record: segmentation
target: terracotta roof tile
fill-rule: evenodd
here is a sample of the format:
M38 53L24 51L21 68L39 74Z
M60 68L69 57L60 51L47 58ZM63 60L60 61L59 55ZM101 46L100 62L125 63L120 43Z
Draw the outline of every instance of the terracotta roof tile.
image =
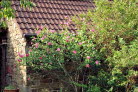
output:
M36 7L33 7L30 11L28 8L24 8L20 6L20 2L15 0L13 0L12 3L13 10L14 8L16 12L15 16L16 15L17 22L19 25L24 35L25 34L35 34L35 29L43 25L47 27L48 29L57 30L61 30L63 29L61 25L60 27L60 24L65 22L65 16L70 16L75 15L86 12L88 8L93 9L94 6L92 2L87 1L71 0L32 0L36 5ZM75 30L75 27L72 23L69 30Z

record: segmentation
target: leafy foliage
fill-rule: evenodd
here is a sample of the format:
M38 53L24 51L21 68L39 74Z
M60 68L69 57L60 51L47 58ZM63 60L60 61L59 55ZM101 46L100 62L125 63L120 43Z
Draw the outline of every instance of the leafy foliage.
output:
M7 26L5 21L8 19L13 18L14 17L14 13L15 13L14 9L12 9L11 5L11 1L9 0L1 0L0 3L0 8L1 6L0 11L0 27L6 28ZM21 6L30 8L34 6L36 5L28 0L20 0Z
M111 80L109 82L110 84L118 86L126 86L128 87L127 90L131 89L130 84L131 86L134 85L136 83L136 79L134 79L132 78L138 75L138 71L134 68L138 66L138 45L137 41L138 43L137 39L133 41L130 45L126 46L126 45L121 47L121 50L119 51L115 51L113 57L109 58L109 62L111 66L112 68L113 66L112 73L111 71L112 75Z
M51 71L48 73L55 75L58 79L64 83L69 83L73 89L74 92L86 91L87 92L119 92L120 89L123 92L129 92L133 91L135 86L138 84L136 79L138 75L137 71L138 59L138 46L137 42L138 30L138 17L137 13L138 13L137 0L116 0L112 1L104 0L99 0L94 2L96 6L94 10L90 10L87 14L82 14L78 17L79 16L74 16L72 20L76 25L77 30L74 32L68 30L69 24L67 23L65 30L60 30L58 33L54 30L50 30L43 28L39 28L36 32L38 37L34 37L32 41L32 47L29 52L29 54L23 55L19 54L20 57L19 62L26 65L30 67L34 70L44 75L43 71Z

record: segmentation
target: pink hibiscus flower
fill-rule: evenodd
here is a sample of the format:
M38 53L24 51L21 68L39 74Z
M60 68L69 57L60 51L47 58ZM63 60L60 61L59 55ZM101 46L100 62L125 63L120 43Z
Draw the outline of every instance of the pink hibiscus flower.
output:
M69 42L68 38L66 41L67 42Z
M69 22L65 22L64 24L68 26L69 24Z
M39 29L42 30L43 28L43 26L40 26Z
M30 77L28 77L27 80L30 80Z
M52 45L52 43L50 42L46 43L49 45Z
M92 57L88 56L85 58L89 59Z
M51 33L55 33L57 31L53 30L50 30Z
M42 57L39 57L39 59L42 59Z
M82 45L82 42L77 43L80 45Z
M39 45L39 43L36 43L35 46L37 49Z
M41 31L39 30L35 32L37 33L35 34L39 35Z
M94 30L96 29L93 29L89 31L93 32L96 31Z
M16 61L20 62L23 60L19 59Z
M19 53L18 52L18 56L21 58L25 57L23 56L25 55L23 55Z
M96 59L95 64L98 65L99 63L98 59L97 61Z
M30 49L29 52L32 52L32 49Z
M42 37L41 40L44 40L46 38Z
M65 18L68 18L68 16L65 16Z
M65 37L68 39L71 37L69 36Z
M61 51L60 47L59 49L58 47L56 51Z
M75 51L71 51L75 54L78 52L74 50Z
M47 37L45 36L44 36L40 39L43 40Z
M91 66L88 64L86 64L85 67L89 68Z
M26 54L26 57L30 56L28 55L30 54Z

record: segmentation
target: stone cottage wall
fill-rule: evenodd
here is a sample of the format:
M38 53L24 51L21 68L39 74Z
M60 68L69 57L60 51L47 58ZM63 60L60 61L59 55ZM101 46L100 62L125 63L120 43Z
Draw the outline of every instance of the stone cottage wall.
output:
M21 92L27 92L25 91L26 85L26 67L21 66L19 67L17 66L18 62L17 60L18 58L18 52L23 53L21 54L25 54L25 50L26 42L25 38L23 36L19 26L17 23L16 19L11 19L7 21L8 28L7 43L8 43L7 48L7 77L6 75L7 83L9 84L13 84L18 86L21 90Z

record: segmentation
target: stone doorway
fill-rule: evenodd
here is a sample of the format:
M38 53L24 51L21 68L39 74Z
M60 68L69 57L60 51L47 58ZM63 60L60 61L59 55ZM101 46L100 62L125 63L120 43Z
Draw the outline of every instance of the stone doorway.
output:
M6 84L6 46L7 48L6 43L6 32L1 32L0 30L0 92L2 92L2 90Z

